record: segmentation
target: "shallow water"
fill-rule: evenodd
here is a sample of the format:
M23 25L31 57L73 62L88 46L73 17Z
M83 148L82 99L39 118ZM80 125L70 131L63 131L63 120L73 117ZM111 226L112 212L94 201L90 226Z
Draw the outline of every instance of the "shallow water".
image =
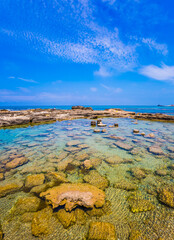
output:
M66 121L43 125L39 125L31 127L0 130L0 164L8 160L12 154L21 154L29 160L28 163L10 170L5 169L5 179L0 182L1 185L17 181L24 181L28 174L45 173L56 171L65 173L68 180L72 182L83 182L85 176L94 170L98 172L109 180L109 185L105 190L106 198L110 203L110 209L107 214L100 216L96 216L88 217L84 225L75 224L67 229L64 229L61 223L52 218L52 225L53 229L50 234L41 237L44 239L86 239L90 221L99 221L108 222L114 224L118 239L123 240L132 239L173 239L174 237L174 212L173 208L159 201L157 190L160 186L174 185L174 174L171 166L174 162L174 153L170 149L174 144L174 125L171 123L140 121L136 125L134 120L130 119L114 119L110 118L101 120L108 125L103 129L107 129L107 133L93 133L94 128L90 126L90 120L85 119L81 120ZM31 222L23 223L20 216L9 218L9 213L17 199L21 196L33 196L23 188L22 190L4 197L0 198L0 217L5 239L38 239L31 234ZM148 211L131 212L130 198L145 199L150 201L154 208ZM119 141L132 146L131 150L122 149L113 144L119 140L110 138L111 135L119 136L125 138ZM84 160L98 158L102 161L97 165L88 170L84 170ZM88 144L84 148L72 149L67 149L66 143L73 140L77 140L84 144ZM138 187L137 190L129 191L114 185L121 182L128 183L132 183ZM162 149L163 154L157 155L149 152L148 148L153 145L158 146ZM133 129L137 129L146 134L154 133L155 137L149 138L133 133ZM122 161L112 164L107 161L110 157L114 157L119 156ZM65 152L67 153L67 157L59 161L59 155ZM143 178L136 174L140 168L145 175ZM85 159L74 162L83 154L88 154ZM108 127L118 122L119 128ZM164 170L165 174L158 174L158 170ZM137 238L133 237L133 233ZM140 233L136 234L138 230Z

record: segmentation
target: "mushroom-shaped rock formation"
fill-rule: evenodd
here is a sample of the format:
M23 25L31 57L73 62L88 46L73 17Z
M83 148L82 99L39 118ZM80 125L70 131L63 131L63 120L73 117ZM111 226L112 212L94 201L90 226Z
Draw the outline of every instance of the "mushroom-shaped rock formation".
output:
M59 206L65 205L65 209L66 211L70 211L76 207L77 206L82 206L88 208L93 208L94 206L98 208L103 206L105 202L105 193L101 190L96 187L86 183L79 183L71 184L65 183L58 186L57 186L47 190L47 191L40 194L40 197L44 197L48 202L48 203L52 204L53 208L55 208Z

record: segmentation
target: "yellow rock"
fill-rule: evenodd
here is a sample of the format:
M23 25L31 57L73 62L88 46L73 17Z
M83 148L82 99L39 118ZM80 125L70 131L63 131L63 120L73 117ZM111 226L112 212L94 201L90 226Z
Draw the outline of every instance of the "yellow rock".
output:
M11 214L16 215L21 215L25 213L26 212L36 212L38 210L40 203L40 199L36 197L21 197L21 199L20 197L10 211Z
M65 209L60 209L56 214L57 217L62 224L64 228L67 228L72 225L76 222L75 212L74 211L70 212L65 211Z
M165 186L167 187L163 187L158 190L158 196L160 201L169 206L173 208L174 208L174 186Z
M49 189L45 192L41 193L40 196L44 198L49 202L47 203L52 204L53 208L55 208L59 206L65 205L65 210L70 211L78 206L81 206L89 208L97 207L101 207L104 205L105 201L105 193L101 190L96 187L86 183L76 183L72 184L68 183L64 183L59 186Z
M51 232L52 226L50 222L50 220L52 216L52 211L50 207L46 207L48 208L42 209L42 210L35 213L33 217L31 226L32 234L35 236L40 237L40 236L49 234Z
M35 175L30 175L26 177L25 183L25 187L27 188L31 188L36 186L41 185L44 183L45 178L44 174L33 174Z
M113 224L104 222L91 222L89 227L88 238L86 239L91 240L114 240L118 239L116 237L115 228Z
M0 186L0 197L3 197L7 195L18 191L23 187L23 183L21 182L17 182L19 183L11 183L4 185Z

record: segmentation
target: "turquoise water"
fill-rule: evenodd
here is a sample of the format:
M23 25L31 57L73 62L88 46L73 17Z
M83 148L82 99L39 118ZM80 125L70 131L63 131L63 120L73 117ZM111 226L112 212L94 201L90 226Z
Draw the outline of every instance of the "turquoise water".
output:
M130 105L92 105L94 106L89 106L91 107L95 110L103 110L111 108L118 108L122 109L126 111L132 111L138 113L138 112L145 113L161 113L165 114L174 115L174 105L173 107L169 106L164 106L160 107L156 106ZM47 109L48 108L53 108L66 110L67 109L71 109L72 106L66 106L60 105L62 106L52 105L45 106L41 105L42 106L37 105L39 106L0 106L0 109L19 110L23 110L37 108Z
M120 119L105 118L101 121L106 124L106 132L94 133L94 128L90 126L90 120L84 119L80 120L66 121L43 125L31 126L25 128L5 129L0 129L0 166L1 172L4 172L5 179L0 182L1 186L14 182L24 182L27 176L31 174L41 173L46 174L50 172L62 172L71 183L84 182L85 176L89 175L91 171L96 171L107 179L109 183L105 190L106 198L110 203L110 213L99 216L88 217L84 226L76 224L65 230L60 222L52 220L53 229L51 234L43 235L41 239L86 239L90 221L102 221L114 224L117 234L119 240L133 239L173 239L174 233L173 208L159 201L157 189L163 186L174 185L174 171L171 167L174 162L174 153L172 147L174 147L174 125L169 123L142 121L135 122L135 120L118 118ZM32 193L23 188L15 193L11 193L4 197L0 197L0 220L4 233L4 239L37 239L31 232L31 219L28 223L23 223L20 216L10 216L10 210L19 197L23 196L34 196ZM150 201L154 208L148 211L141 211L135 212L131 211L130 199L135 196L141 199ZM6 168L6 163L10 161L10 157L15 154L25 156L29 162L10 170ZM126 190L122 187L117 187L118 183L122 183L126 184L131 183L137 186L136 191L130 191ZM157 155L149 152L149 146L159 146L164 154ZM89 159L92 163L94 159L98 159L98 163L94 165L89 169L84 169L84 161ZM126 150L115 145L117 141L128 144L132 149ZM67 143L75 140L79 141L77 145L67 149ZM134 226L138 226L139 237L135 238L129 238L138 231ZM119 128L110 127L115 123L119 123ZM133 133L133 129L139 129L138 135ZM150 133L154 134L153 138L146 137ZM64 158L60 160L58 156L65 154ZM144 177L140 176L139 170L143 171ZM112 139L113 135L121 139ZM168 219L168 225L165 224L165 219ZM145 138L140 133L145 132ZM108 159L115 160L112 162ZM162 169L163 173L159 173ZM101 130L104 128L97 128Z

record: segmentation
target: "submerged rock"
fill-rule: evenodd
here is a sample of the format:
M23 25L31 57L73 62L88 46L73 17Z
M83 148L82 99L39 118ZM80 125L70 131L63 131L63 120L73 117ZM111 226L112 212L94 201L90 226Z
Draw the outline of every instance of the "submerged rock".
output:
M52 216L52 209L50 207L46 207L48 208L42 209L42 210L35 213L32 220L31 229L33 235L37 237L41 237L41 236L49 234L51 231L52 226L50 222L50 220Z
M138 189L137 185L136 185L125 180L122 180L122 181L115 183L114 186L115 188L122 189L127 191L131 191L136 190Z
M163 203L169 206L170 207L174 208L174 186L172 185L168 185L166 186L165 186L161 188L158 189L158 199Z
M130 206L130 210L134 213L141 212L145 212L147 211L154 210L155 206L148 200L144 199L141 199L137 197L132 196L134 197L130 197L129 200L128 198Z
M119 155L114 155L114 156L103 159L106 160L104 161L110 164L119 164L124 163L124 159L118 156Z
M94 129L94 131L92 132L96 133L100 133L100 129Z
M89 227L88 238L86 239L91 240L115 240L117 239L116 236L115 228L113 224L105 222L91 222Z
M74 211L68 212L64 209L60 209L56 214L56 215L58 219L62 224L64 228L67 228L72 225L76 222L75 212Z
M159 169L155 171L155 174L161 176L166 176L168 174L167 170L163 169Z
M157 146L159 145L155 145L148 148L148 150L149 152L157 155L163 155L164 153L161 148L162 147Z
M101 190L96 187L86 183L76 183L72 184L64 183L66 184L61 184L61 185L47 190L47 191L40 194L41 195L39 196L44 198L55 208L59 206L65 205L65 209L68 211L73 211L71 210L77 207L75 206L81 206L89 208L93 208L93 206L100 207L104 206L105 200L105 193Z
M17 167L22 166L22 165L27 163L29 160L25 157L18 157L20 158L16 158L6 164L5 167L7 170L13 169Z
M101 189L103 190L109 186L109 182L106 177L101 176L96 170L92 170L89 172L90 173L84 176L84 181L91 184L92 185L96 186L96 187Z
M41 185L44 183L45 178L44 174L33 174L35 175L30 175L26 177L25 183L25 187L28 188L32 188L36 186Z
M0 197L3 197L9 194L11 194L18 191L23 187L23 183L22 182L19 182L15 183L11 183L4 185L0 186Z
M174 153L174 147L167 147L167 150L173 153Z
M131 170L132 175L136 178L140 180L146 177L146 175L145 171L137 167L133 168Z
M21 197L21 199L20 197L10 211L10 214L15 215L21 215L25 213L26 212L36 212L38 209L40 205L40 199L36 197Z
M46 178L50 181L55 182L58 184L62 183L66 183L70 181L67 179L66 180L66 175L64 173L60 172L50 172L46 174Z
M113 144L120 148L126 150L130 150L134 147L132 146L131 146L123 142L119 141L118 141Z
M82 143L78 140L73 140L71 141L66 144L68 147L76 146Z
M5 179L4 174L5 173L0 173L0 181L4 180Z

